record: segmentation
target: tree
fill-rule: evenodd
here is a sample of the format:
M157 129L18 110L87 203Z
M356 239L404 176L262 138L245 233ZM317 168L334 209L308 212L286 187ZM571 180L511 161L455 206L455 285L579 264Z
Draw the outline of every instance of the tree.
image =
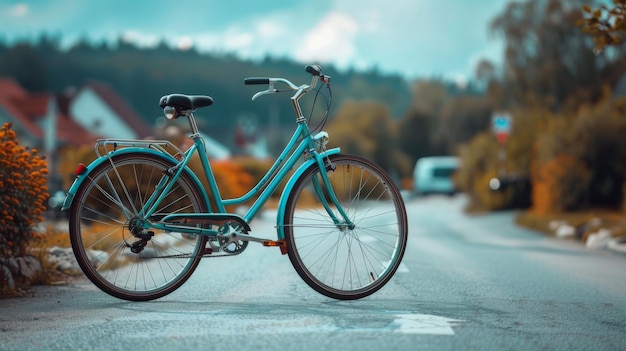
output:
M45 91L49 88L49 69L46 57L40 54L35 46L25 43L18 43L4 53L2 58L0 58L0 75L12 77L19 82L21 86L30 91L34 91L38 92Z
M341 147L343 152L357 154L372 160L377 163L385 170L390 171L395 168L394 155L397 151L393 130L393 122L386 106L382 104L373 102L362 102L348 101L342 105L329 125L330 143Z
M493 83L497 80L496 73L496 69L493 63L485 59L481 59L477 64L475 68L474 77L474 85L477 86L480 91L488 91Z
M477 63L475 70L475 76L479 81L483 82L488 83L494 79L495 79L495 75L496 71L494 66L492 62L487 60L483 59Z
M476 135L490 128L492 110L488 98L483 96L479 97L471 96L459 96L450 100L441 113L439 120L439 129L438 133L445 142L446 149L448 153L454 153L457 146L461 144L469 141Z
M446 150L441 146L446 144L442 137L437 135L439 128L439 117L446 104L450 97L446 89L440 82L434 81L421 81L414 84L412 88L412 101L410 106L404 116L398 123L398 144L401 150L408 155L412 164L420 157L444 154Z
M605 46L618 45L622 43L622 38L626 33L626 0L613 0L613 7L610 8L604 4L594 10L588 5L583 6L583 10L589 15L577 23L582 28L584 32L592 34L594 40L596 53L600 53Z
M403 119L399 121L398 128L398 141L400 149L410 157L410 162L414 165L418 158L435 154L433 153L431 132L434 124L430 114L422 110L412 110L407 113Z
M615 55L594 55L593 50L594 44L592 39L576 27L576 22L582 18L581 8L584 0L531 0L524 2L511 2L503 13L494 19L491 25L492 30L497 34L503 36L506 42L503 88L511 94L515 103L522 104L530 94L551 99L551 109L556 110L567 107L575 108L586 101L595 101L600 98L602 85L619 76L624 72L624 66L620 59L626 51L622 49L616 49Z

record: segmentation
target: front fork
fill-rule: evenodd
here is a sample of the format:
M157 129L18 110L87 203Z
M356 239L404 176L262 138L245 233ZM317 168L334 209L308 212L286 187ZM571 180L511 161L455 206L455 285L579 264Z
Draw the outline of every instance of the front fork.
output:
M333 221L341 230L346 228L351 230L355 228L354 224L351 220L338 199L328 176L327 171L333 171L337 168L332 162L329 157L323 158L318 155L315 156L320 172L322 183L325 185L330 202L336 207L338 213L343 220L340 219L332 209L324 194L322 187L318 178L313 176L313 185L319 199L325 209Z

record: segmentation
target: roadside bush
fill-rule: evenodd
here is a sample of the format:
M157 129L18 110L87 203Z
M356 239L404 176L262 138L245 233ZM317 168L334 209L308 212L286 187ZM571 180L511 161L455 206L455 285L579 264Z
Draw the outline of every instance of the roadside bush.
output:
M255 184L253 176L246 172L243 166L231 160L211 160L211 168L215 177L222 199L236 198L245 195L247 191L251 189ZM198 177L209 195L210 199L212 197L205 174L203 171L201 162L198 156L194 156L189 162L189 166ZM226 211L234 211L234 208L230 207ZM215 212L215 204L211 203L212 208Z
M555 158L538 166L533 175L533 211L539 214L576 210L580 209L587 204L587 191L591 178L591 172L583 162L567 154L560 154Z
M471 192L473 188L476 178L483 174L490 168L496 169L491 159L497 155L495 143L491 142L487 133L481 133L476 136L467 144L461 146L459 156L461 160L461 167L455 173L453 178L458 189L469 194L471 197Z
M0 257L6 257L24 255L27 244L37 238L38 234L34 231L34 226L43 220L42 215L46 208L44 204L49 196L45 178L48 173L47 164L44 158L37 155L38 151L20 145L15 133L11 128L11 124L5 123L0 130Z
M469 208L477 210L496 210L516 208L528 208L531 204L531 190L530 174L531 162L537 156L535 147L538 135L543 128L542 123L553 115L545 109L537 107L528 109L511 109L512 123L512 130L504 145L499 145L496 137L492 131L488 130L475 136L470 142L460 147L461 168L454 177L458 188L470 195L470 201ZM497 192L491 189L488 182L497 177L501 184L501 188Z
M498 165L497 161L498 151L498 146L492 134L487 131L476 136L467 144L461 147L459 156L461 161L461 167L453 176L454 182L459 190L466 193L469 197L468 210L477 211L486 211L498 209L503 206L503 198L501 194L494 193L489 187L489 180L497 175L498 171Z
M463 146L460 150L461 168L454 174L453 178L459 190L466 193L469 197L469 202L466 210L473 212L478 211L487 211L500 210L515 207L522 202L517 200L521 197L520 192L525 190L520 182L512 182L506 185L507 176L500 173L500 165L498 163L498 146L494 136L488 131L477 136L467 145ZM495 178L501 179L502 184L502 188L497 191L492 190L490 186L490 181Z
M544 120L543 127L539 132L535 144L536 154L533 164L533 210L539 213L547 213L551 211L568 211L594 207L618 209L623 205L624 198L623 187L626 171L626 120L620 102L613 99L609 92L605 92L605 97L594 105L584 105L575 110L549 116Z
M240 156L230 159L229 162L234 163L240 166L243 172L251 177L251 181L249 181L244 185L248 188L240 190L247 192L263 178L272 166L275 160L273 159L257 159L253 157L245 156ZM271 196L275 198L279 198L283 188L287 181L283 181L278 187L277 191ZM212 168L216 162L212 161ZM219 164L220 160L216 163Z
M626 179L626 118L625 109L607 93L607 97L594 106L584 106L577 111L575 120L571 126L573 134L570 145L573 156L581 161L590 170L590 179L587 187L589 203L593 206L613 208L618 209L622 204L623 199L622 186Z
M472 201L468 210L480 211L485 210L492 211L506 209L510 207L514 196L515 196L515 188L511 186L505 186L496 191L490 189L490 181L493 179L498 177L498 173L494 171L487 171L479 177L476 180L473 184L473 188L471 192L473 196L471 197Z

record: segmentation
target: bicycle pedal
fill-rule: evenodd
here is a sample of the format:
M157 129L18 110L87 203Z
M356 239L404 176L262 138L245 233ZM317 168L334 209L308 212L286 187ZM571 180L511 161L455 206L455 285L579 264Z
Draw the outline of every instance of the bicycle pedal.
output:
M279 247L282 255L283 255L287 254L287 250L286 241L284 240L280 240L274 241L272 240L262 241L263 246L270 247Z

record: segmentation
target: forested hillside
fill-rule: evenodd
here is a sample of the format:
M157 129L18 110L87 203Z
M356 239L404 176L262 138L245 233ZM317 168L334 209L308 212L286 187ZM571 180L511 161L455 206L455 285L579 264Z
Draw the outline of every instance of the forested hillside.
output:
M252 103L250 98L255 91L264 87L246 87L243 83L244 77L257 76L284 77L298 84L308 83L310 78L304 71L304 65L283 59L267 58L261 62L244 61L230 55L199 53L193 49L184 51L168 47L164 44L151 48L139 48L120 39L116 45L100 45L81 42L66 50L61 50L58 40L43 34L37 42L23 42L10 45L0 43L0 76L12 77L31 92L44 91L61 92L69 88L78 87L90 78L108 82L149 122L153 122L155 117L161 115L157 101L162 95L174 92L211 95L216 101L210 110L210 124L219 128L231 126L239 114L259 110L261 105ZM408 82L398 76L382 75L375 70L368 72L338 72L331 66L323 67L325 73L333 76L333 106L338 108L345 99L368 100L381 102L388 106L393 116L400 117L409 105L410 89ZM277 99L281 124L293 122L293 114L288 98ZM260 118L260 123L266 123L267 119Z

